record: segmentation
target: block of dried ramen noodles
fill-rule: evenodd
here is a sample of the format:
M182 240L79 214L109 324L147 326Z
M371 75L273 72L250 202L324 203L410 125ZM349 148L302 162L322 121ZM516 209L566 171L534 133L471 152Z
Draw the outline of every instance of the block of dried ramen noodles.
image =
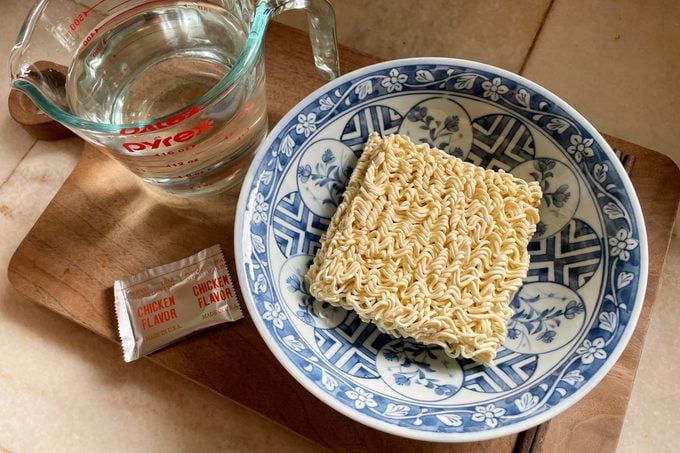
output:
M484 364L491 364L507 333L507 323L513 314L509 304L527 274L529 262L527 246L539 220L538 208L542 194L537 182L526 182L503 171L488 170L460 160L426 144L414 145L407 136L393 135L383 138L374 134L369 139L351 177L342 202L334 215L306 277L312 295L333 305L356 311L362 320L374 323L381 331L396 337L410 337L420 343L440 345L449 356L470 358Z

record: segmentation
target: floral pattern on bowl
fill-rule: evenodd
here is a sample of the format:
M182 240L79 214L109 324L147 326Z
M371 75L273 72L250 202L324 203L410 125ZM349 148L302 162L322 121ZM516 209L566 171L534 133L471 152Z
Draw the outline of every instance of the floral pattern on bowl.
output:
M245 180L239 202L235 232L237 270L248 310L269 348L299 382L327 404L361 423L401 436L436 441L477 441L521 431L551 418L584 396L611 368L630 338L640 311L646 283L647 247L641 212L630 181L611 150L590 124L559 98L532 82L497 68L462 60L426 58L382 63L347 74L311 94L282 119L262 145ZM509 325L509 334L492 367L447 357L436 348L389 337L351 312L331 318L317 315L319 303L304 297L304 262L308 262L318 248L318 242L331 217L363 141L374 131L385 134L408 132L415 140L444 146L448 152L489 168L501 169L541 184L545 194L541 208L542 222L528 249L533 260L525 284L512 302L515 314Z

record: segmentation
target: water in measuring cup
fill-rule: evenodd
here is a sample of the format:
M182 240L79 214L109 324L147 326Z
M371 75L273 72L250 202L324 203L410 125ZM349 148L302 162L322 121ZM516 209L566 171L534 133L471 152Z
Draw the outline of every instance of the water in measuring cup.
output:
M208 91L227 74L242 51L247 35L247 25L234 14L216 5L200 2L153 1L100 23L90 34L91 40L80 49L69 70L66 89L68 102L75 115L92 121L119 124L148 122L185 109ZM121 137L115 133L101 138L102 145L111 150L111 154L144 179L171 192L187 194L215 190L234 184L244 175L255 148L266 133L267 128L263 65L259 63L252 67L220 99L200 112L213 126L196 142L162 142L159 146L121 145ZM139 143L153 144L147 137Z

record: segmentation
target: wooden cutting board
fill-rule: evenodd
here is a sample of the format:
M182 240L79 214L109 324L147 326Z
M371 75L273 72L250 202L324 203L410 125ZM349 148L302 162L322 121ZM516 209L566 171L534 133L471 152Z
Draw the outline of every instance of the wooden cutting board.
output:
M335 451L462 451L467 452L570 451L578 447L588 451L614 451L623 420L669 240L680 193L680 172L672 161L658 153L607 136L613 146L638 158L632 176L645 215L650 245L650 274L645 306L637 330L622 358L599 386L575 406L538 429L490 441L465 444L435 444L399 438L356 423L315 399L282 368L263 342L248 315L241 321L214 328L152 355L148 359L240 403ZM87 146L78 165L13 256L9 266L9 279L20 293L112 341L118 342L113 305L112 282L150 267L180 259L216 243L221 245L234 276L233 222L238 193L237 189L208 199L186 201L167 198L152 193L120 165ZM273 22L267 35L266 52L270 125L274 124L298 101L325 81L314 73L307 35ZM375 58L344 48L340 50L343 72L376 62Z

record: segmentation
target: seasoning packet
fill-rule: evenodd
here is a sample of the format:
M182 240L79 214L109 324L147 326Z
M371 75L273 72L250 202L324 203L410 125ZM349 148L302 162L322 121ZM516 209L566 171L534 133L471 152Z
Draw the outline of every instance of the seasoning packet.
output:
M233 283L219 244L215 245L191 256L175 262L159 266L142 272L123 280L117 280L114 284L115 308L122 348L125 362L130 362L149 354L200 330L223 323L241 319L243 315L237 299Z

